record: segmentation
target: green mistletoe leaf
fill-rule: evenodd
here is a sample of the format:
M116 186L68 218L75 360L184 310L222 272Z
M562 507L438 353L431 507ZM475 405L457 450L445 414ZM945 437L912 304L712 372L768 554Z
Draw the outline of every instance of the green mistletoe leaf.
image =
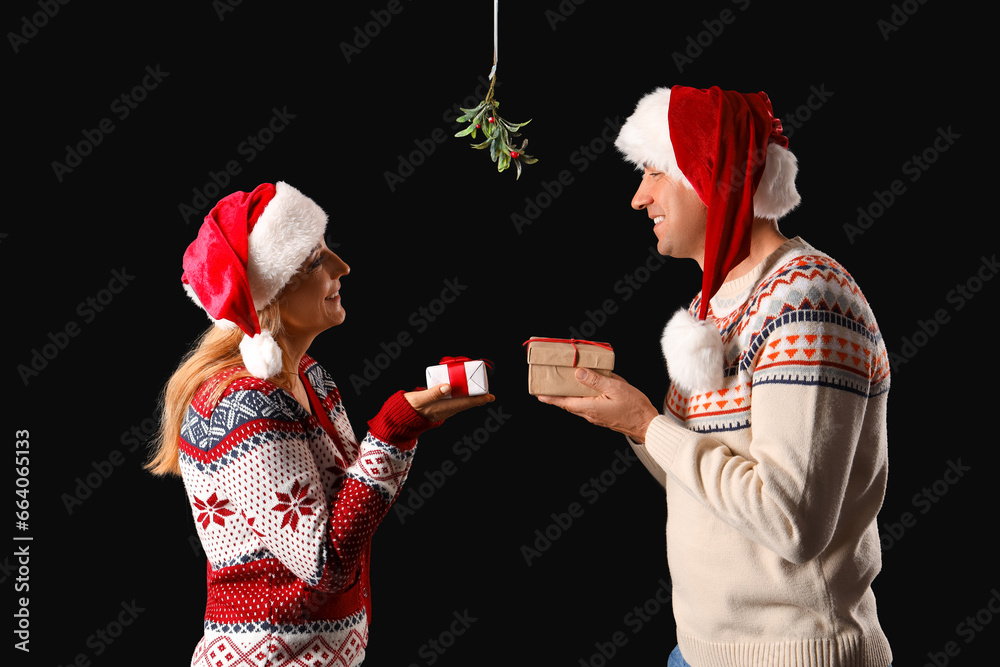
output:
M532 119L520 123L507 121L499 116L498 110L500 103L493 96L493 84L485 98L474 108L459 108L464 113L456 121L469 124L453 136L459 137L466 136L476 139L478 131L482 129L483 141L471 144L472 148L480 150L489 149L490 160L496 162L499 173L513 166L516 170L516 178L520 177L523 165L536 163L538 159L523 152L528 142L524 139L519 150L512 149L511 144L513 138L521 136L519 130L530 123Z
M472 119L486 107L486 101L480 103L477 107L469 109L469 108L461 108L459 109L466 113L455 120L458 122L464 122Z

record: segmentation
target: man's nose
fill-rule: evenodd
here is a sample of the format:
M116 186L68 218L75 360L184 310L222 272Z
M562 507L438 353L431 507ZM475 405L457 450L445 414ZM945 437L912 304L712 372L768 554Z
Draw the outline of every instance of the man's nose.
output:
M632 208L636 210L642 210L652 202L652 198L645 190L641 183L631 201Z

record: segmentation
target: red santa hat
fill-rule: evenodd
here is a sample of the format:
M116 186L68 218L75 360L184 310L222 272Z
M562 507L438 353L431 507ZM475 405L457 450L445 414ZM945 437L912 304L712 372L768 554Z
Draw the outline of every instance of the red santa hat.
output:
M683 309L675 314L665 328L661 342L672 380L689 391L721 387L724 369L721 334L707 314L708 305L729 272L749 255L752 225L755 217L777 220L792 210L801 201L794 184L797 167L796 157L787 149L788 141L765 93L744 94L713 87L707 90L678 86L660 88L643 97L620 131L615 146L639 169L652 165L693 189L708 208L701 299L696 318Z
M221 199L205 218L195 241L190 244L184 254L182 284L190 298L204 310L217 326L240 328L245 335L239 346L246 369L257 378L268 379L282 370L282 353L269 331L261 329L257 312L271 303L300 267L323 237L328 217L315 202L284 182L260 184L252 192L235 192Z

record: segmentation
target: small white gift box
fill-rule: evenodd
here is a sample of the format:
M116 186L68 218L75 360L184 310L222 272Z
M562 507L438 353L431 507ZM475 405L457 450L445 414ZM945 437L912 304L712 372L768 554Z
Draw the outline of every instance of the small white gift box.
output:
M429 388L438 384L447 383L451 385L451 390L446 397L451 398L485 395L489 392L487 373L488 363L484 360L473 360L463 357L450 358L446 356L440 364L426 368L426 386Z

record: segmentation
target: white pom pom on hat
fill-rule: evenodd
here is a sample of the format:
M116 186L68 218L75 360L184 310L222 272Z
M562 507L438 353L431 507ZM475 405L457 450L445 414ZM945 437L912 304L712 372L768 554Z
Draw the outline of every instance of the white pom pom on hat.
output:
M282 370L282 351L269 331L262 331L256 313L267 306L296 273L325 232L328 217L315 202L285 182L260 184L252 192L235 192L220 200L206 216L195 240L188 247L184 254L182 284L189 297L204 310L218 327L239 327L245 335L240 344L241 355L248 371L256 377L266 380Z
M622 155L640 170L647 166L655 167L694 190L708 209L701 297L697 315L678 310L668 323L660 340L672 381L687 392L720 388L725 370L721 334L708 314L709 303L731 270L749 256L751 233L754 217L778 220L801 202L794 184L798 161L790 151L779 120L773 114L769 98L763 92L744 94L713 87L707 90L675 86L656 89L643 97L624 124L615 143Z
M262 379L266 379L280 373L282 369L282 352L269 331L264 330L260 333L252 336L245 334L240 343L241 354L247 369L254 376Z
M722 340L713 318L698 320L685 309L680 309L674 314L665 327L661 339L661 344L670 377L682 388L688 391L695 391L721 387L724 377L724 356Z

